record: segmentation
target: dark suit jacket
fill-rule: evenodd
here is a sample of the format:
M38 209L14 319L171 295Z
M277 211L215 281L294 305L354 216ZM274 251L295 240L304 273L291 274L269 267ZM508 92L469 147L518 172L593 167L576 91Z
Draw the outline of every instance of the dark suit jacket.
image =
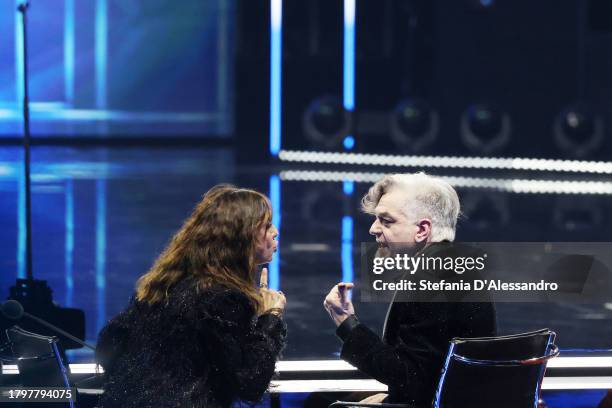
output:
M389 387L389 397L387 402L396 402L411 403L420 406L431 406L450 340L456 337L474 337L495 336L497 331L494 305L490 302L480 303L457 302L453 303L402 302L394 301L390 306L382 339L365 325L361 324L355 316L350 317L338 327L337 334L343 341L341 357L361 370ZM425 249L425 255L444 256L444 251L440 251L441 245L433 244Z
M128 308L110 321L101 332L98 340L96 357L105 369L105 392L100 403L100 407L229 407L234 400L258 401L266 390L275 369L275 363L285 343L286 325L279 317L267 313L258 318L244 293L217 286L198 293L189 282L183 282L171 290L168 305L151 306L132 300Z

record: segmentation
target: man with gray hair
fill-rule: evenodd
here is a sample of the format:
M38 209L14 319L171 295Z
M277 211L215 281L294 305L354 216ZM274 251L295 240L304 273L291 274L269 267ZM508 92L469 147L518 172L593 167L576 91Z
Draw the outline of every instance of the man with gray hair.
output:
M361 401L365 403L377 402L406 403L424 406L431 405L450 340L455 337L484 337L496 335L496 324L495 311L492 303L408 302L392 301L385 320L382 339L358 320L348 294L354 284L342 282L333 287L325 299L324 306L337 326L336 333L343 342L341 357L365 373L389 386L389 394L378 394ZM362 209L376 217L368 232L375 237L378 244L377 256L392 256L399 253L429 256L442 256L455 236L456 225L460 210L458 195L452 186L443 180L423 173L387 175L372 186L362 200Z

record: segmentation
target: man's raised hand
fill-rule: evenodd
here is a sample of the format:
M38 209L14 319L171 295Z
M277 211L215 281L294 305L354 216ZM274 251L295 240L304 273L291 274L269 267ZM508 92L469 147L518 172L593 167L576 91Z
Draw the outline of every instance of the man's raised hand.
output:
M350 291L354 287L353 283L340 282L332 288L324 300L323 304L328 313L338 327L348 316L355 314L354 308L350 298Z

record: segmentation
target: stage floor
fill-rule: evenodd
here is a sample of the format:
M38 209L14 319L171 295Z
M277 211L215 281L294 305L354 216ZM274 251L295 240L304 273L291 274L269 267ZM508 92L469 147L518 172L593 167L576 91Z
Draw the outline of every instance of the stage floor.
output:
M354 183L287 180L283 172L318 169L312 164L239 165L231 148L95 148L37 147L33 149L33 183L32 206L34 272L36 278L47 280L54 292L54 300L61 305L82 308L86 313L87 339L94 343L101 326L127 304L137 278L146 271L205 191L217 183L230 183L272 194L280 216L278 283L288 299L286 316L289 330L288 346L284 354L285 359L337 359L340 343L334 336L334 327L321 305L326 294L337 281L353 276L358 286L360 243L373 241L367 232L372 219L358 210L360 200L368 187L368 183ZM465 214L460 223L457 240L465 241L612 241L612 200L606 195L513 193L470 188L459 188ZM608 304L498 304L498 320L502 334L548 327L558 332L557 344L564 350L583 349L612 349L612 293ZM3 146L0 150L0 298L5 298L16 277L23 274L23 194L21 174L21 148ZM355 306L361 320L380 333L387 305L361 302L356 299ZM85 351L71 352L72 361L91 361L92 355ZM461 175L458 169L426 170L430 173L451 176ZM492 177L488 172L479 171L478 177ZM497 172L494 177L508 177Z

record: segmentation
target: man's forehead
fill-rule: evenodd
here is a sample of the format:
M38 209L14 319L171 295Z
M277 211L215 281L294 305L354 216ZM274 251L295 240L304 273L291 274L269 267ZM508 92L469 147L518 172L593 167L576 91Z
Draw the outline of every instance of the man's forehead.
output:
M380 215L386 213L397 216L403 214L403 211L409 199L409 195L401 190L394 190L383 195L380 199L375 209L375 214Z

